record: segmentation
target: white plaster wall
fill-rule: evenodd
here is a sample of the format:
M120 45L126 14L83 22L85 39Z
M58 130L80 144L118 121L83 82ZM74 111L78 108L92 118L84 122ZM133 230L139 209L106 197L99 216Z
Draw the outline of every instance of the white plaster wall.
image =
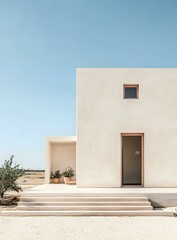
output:
M69 166L76 170L76 140L77 142L76 136L60 136L58 137L47 137L46 140L46 150L45 169L45 182L46 184L50 183L50 175L51 171L55 171L59 169L62 173L62 171ZM76 175L73 179L74 180L76 179Z
M54 171L59 170L62 172L68 167L72 167L76 172L76 143L72 143L68 142L70 143L52 143L51 146L51 170ZM75 176L71 179L75 180L76 178L76 176Z
M121 143L121 133L144 133L144 187L177 187L177 69L77 69L77 187L121 187ZM123 84L139 84L140 94L140 99L123 99Z

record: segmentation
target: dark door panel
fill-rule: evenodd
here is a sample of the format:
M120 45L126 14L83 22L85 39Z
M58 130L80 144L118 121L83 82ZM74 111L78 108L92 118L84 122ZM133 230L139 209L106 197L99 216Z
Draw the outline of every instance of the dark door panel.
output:
M141 180L142 158L142 154L141 153L142 149L141 136L122 136L122 184L125 185L141 185Z

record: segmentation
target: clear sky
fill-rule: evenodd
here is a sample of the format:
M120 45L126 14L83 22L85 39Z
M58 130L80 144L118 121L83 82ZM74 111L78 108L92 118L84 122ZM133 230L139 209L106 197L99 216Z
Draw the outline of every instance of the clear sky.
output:
M14 153L16 161L26 168L44 169L45 148L44 141L46 136L75 135L76 131L76 92L76 79L75 72L77 67L112 67L120 68L177 67L177 0L24 0L0 0L0 164Z

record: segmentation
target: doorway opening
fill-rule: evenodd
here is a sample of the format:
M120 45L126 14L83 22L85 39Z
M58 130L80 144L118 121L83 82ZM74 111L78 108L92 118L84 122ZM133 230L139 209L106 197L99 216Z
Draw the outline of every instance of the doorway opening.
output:
M144 162L143 158L144 154L144 134L142 133L123 133L125 134L121 134L122 144L122 158L121 156L122 162L122 186L127 186L129 185L134 186L132 185L139 186L143 186L143 168Z

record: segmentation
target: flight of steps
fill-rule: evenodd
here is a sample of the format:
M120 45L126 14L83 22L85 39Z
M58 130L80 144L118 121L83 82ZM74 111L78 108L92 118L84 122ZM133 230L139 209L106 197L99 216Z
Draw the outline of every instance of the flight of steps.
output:
M7 211L3 211L0 215L7 216L173 216L173 212L165 210L154 210L150 202L147 197L141 197L137 196L133 197L128 196L124 197L115 194L95 193L37 193L23 192L20 201L16 210Z

